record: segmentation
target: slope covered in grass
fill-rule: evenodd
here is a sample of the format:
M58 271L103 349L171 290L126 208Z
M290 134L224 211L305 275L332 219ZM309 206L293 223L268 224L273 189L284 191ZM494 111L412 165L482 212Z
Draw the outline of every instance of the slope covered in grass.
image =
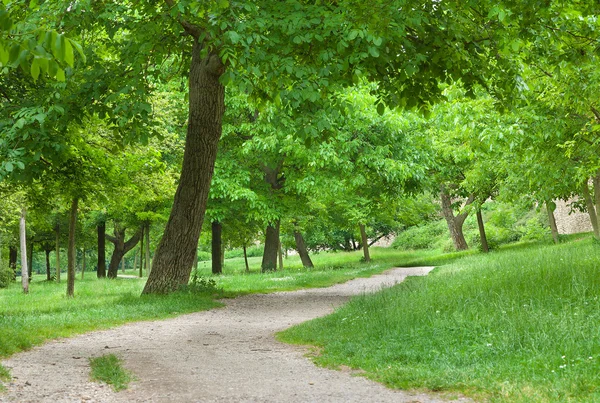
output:
M359 297L332 315L297 326L279 334L282 339L289 342L322 346L321 353L316 360L323 365L336 366L341 364L364 369L368 376L394 387L457 391L476 397L486 397L493 401L519 402L600 401L600 246L590 240L555 246L539 246L466 257L436 271L426 278L413 278L395 287L370 296Z

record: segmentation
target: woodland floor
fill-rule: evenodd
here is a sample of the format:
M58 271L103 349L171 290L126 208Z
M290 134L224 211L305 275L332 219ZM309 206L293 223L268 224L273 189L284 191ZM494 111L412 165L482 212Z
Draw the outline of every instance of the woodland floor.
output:
M390 390L349 370L333 370L317 367L306 356L307 348L283 344L275 339L274 333L296 324L330 313L353 295L374 291L401 281L408 275L426 275L432 268L397 268L369 278L362 278L326 288L245 296L225 301L224 308L190 314L167 320L131 323L111 330L94 332L76 337L49 342L30 351L17 354L1 363L12 371L13 379L6 392L0 394L0 401L37 402L79 402L83 401L116 402L123 401L146 402L397 402L425 403L446 401L439 396ZM109 386L90 381L88 358L113 353L122 358L126 366L136 378L126 391L114 392Z

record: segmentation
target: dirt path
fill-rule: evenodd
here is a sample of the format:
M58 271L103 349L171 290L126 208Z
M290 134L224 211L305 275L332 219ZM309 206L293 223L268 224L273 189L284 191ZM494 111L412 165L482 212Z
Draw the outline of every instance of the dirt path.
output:
M14 378L6 393L0 395L0 401L39 402L64 402L87 401L114 402L124 401L149 402L421 402L439 402L444 401L429 396L389 390L381 385L350 373L319 368L303 356L307 349L281 344L274 339L274 333L301 322L330 313L353 295L374 291L401 281L408 275L426 275L432 268L395 269L367 279L358 279L328 288L246 296L226 301L225 308L185 315L169 320L133 323L110 330L91 333L68 339L58 340L13 356L1 363L10 369ZM88 357L96 356L114 352L125 360L126 366L139 378L125 391L115 393L107 386L89 381Z

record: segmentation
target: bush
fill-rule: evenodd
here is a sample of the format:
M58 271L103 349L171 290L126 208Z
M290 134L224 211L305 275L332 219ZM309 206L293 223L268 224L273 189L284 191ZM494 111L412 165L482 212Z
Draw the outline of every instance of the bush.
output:
M439 220L426 223L422 225L411 227L399 233L392 244L392 248L403 250L434 249L441 246L440 241L443 241L446 236L448 230L444 220Z
M247 248L247 257L260 257L263 255L264 245L253 245L248 247ZM235 258L239 258L243 257L243 248L236 248L231 250L225 251L225 259Z
M197 253L198 257L198 261L210 261L212 257L211 252L208 252L200 250Z
M6 264L0 263L0 288L6 288L13 280L13 273L11 269Z
M521 234L521 240L526 241L542 240L550 235L550 229L542 223L539 217L534 217L527 220L524 225L520 226L518 229Z

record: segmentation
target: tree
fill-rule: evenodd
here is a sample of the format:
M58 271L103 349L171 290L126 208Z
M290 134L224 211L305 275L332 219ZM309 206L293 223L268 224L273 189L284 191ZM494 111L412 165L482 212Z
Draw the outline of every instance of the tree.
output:
M488 48L495 45L489 29L478 29L488 22L488 3L464 9L458 2L415 4L377 1L367 7L357 4L343 3L254 2L226 3L178 2L167 0L167 9L158 8L160 12L171 17L181 25L181 31L192 39L192 56L189 74L189 96L190 114L182 172L169 221L155 255L154 267L143 293L163 293L170 292L188 281L202 223L221 130L225 101L223 83L231 82L261 99L282 99L294 107L320 99L331 83L348 84L363 75L389 83L389 87L403 90L390 92L387 101L393 105L414 105L423 103L439 96L437 79L446 76L463 76L468 84L485 75L506 67L502 58L496 58L493 64L487 64ZM319 67L320 61L336 63L333 69ZM157 9L144 7L143 13L153 12ZM495 27L502 28L497 19L491 23ZM407 11L398 14L400 8Z

